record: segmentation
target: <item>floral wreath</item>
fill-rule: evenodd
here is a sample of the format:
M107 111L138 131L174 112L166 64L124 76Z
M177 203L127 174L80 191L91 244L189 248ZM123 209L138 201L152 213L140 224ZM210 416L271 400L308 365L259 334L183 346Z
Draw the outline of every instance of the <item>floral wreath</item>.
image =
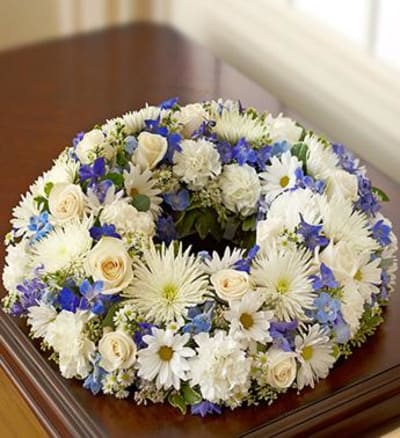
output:
M324 379L339 357L348 357L379 325L395 281L397 241L389 220L378 211L388 196L371 185L363 167L343 145L333 144L285 116L260 113L252 108L243 108L240 102L219 100L180 106L176 98L117 117L85 133L79 133L55 161L54 166L35 181L13 212L12 229L6 237L7 252L3 280L8 293L2 305L9 314L27 318L32 338L41 338L41 346L57 364L64 378L78 378L94 395L100 392L122 398L131 396L137 404L168 402L182 411L202 415L221 412L221 408L272 402L292 387L299 391ZM214 245L215 251L207 252L202 244Z

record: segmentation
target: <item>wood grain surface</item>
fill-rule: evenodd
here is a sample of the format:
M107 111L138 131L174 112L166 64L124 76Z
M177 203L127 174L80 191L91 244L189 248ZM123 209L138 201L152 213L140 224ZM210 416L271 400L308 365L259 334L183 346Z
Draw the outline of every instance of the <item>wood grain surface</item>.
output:
M4 235L8 229L11 209L18 201L19 196L40 173L50 167L52 159L69 143L76 132L89 129L93 124L142 106L146 102L157 103L171 96L180 96L182 103L218 97L240 98L244 104L278 113L283 105L267 92L212 55L168 28L142 24L125 27L0 54L0 153L2 176L0 200L0 234ZM202 418L181 415L169 406L138 407L128 400L118 400L103 395L94 397L77 382L64 380L27 338L25 326L0 312L0 352L8 371L49 433L70 436L150 437L155 436L184 437L278 436L324 436L339 432L344 436L371 432L373 427L400 415L400 343L398 339L400 324L400 292L393 297L385 322L365 347L355 352L349 360L339 363L332 373L313 390L307 389L298 396L293 390L270 407L264 406L238 409L218 417ZM384 207L384 212L394 221L396 234L400 235L400 187L370 166L369 173L375 185L383 188L393 200ZM0 269L4 256L4 248L0 249Z

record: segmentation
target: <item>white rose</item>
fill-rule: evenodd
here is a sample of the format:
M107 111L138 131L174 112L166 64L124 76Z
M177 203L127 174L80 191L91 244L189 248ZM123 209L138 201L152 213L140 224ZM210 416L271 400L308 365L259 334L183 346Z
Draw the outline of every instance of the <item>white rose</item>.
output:
M261 185L257 173L253 168L246 164L242 166L235 164L229 164L231 165L226 165L220 179L220 185L222 192L222 198L225 205L231 211L239 213L245 216L249 216L256 211L256 207L261 193Z
M357 271L358 267L357 260L358 262L358 257L346 242L341 241L336 244L330 243L319 255L319 261L327 265L332 270L335 277L339 282L342 282L353 278Z
M120 369L126 369L131 367L135 363L137 348L132 338L122 331L115 331L104 334L99 343L98 348L102 357L99 363L99 365L107 371L110 372Z
M223 269L218 271L211 275L210 280L215 290L218 297L224 300L229 301L240 299L250 288L249 276L246 272L233 270L234 269Z
M281 113L278 117L274 118L269 115L266 121L269 131L269 136L273 142L277 142L285 140L292 144L298 141L303 131L301 127L297 126L295 122L291 118L283 117Z
M182 125L182 130L181 132L184 138L190 138L194 131L196 131L207 117L207 113L203 107L199 102L194 104L190 104L182 107L180 111L177 115L178 120Z
M60 221L66 221L75 218L80 217L82 214L84 206L83 194L80 186L79 185L64 183L57 183L52 187L49 197L49 209L54 218Z
M134 155L134 164L136 164L142 169L151 169L155 167L162 159L165 155L167 151L168 144L166 138L159 135L146 132L142 132L138 137L138 143L137 148Z
M75 152L81 162L81 163L88 164L92 162L99 156L103 156L108 159L111 159L114 153L112 146L106 143L103 133L100 129L93 129L85 134L82 139L78 144L76 148Z
M88 275L92 276L95 281L103 281L104 287L103 294L114 294L127 287L133 278L132 263L130 258L121 240L113 237L103 237L88 254L85 265Z
M287 388L291 386L296 376L297 368L295 357L295 353L282 351L276 348L270 348L267 353L267 362L268 366L267 375L267 383L275 388Z
M358 184L357 177L345 171L340 169L336 169L330 174L328 178L326 191L329 198L330 199L335 196L338 196L346 199L350 201L355 201L358 197Z

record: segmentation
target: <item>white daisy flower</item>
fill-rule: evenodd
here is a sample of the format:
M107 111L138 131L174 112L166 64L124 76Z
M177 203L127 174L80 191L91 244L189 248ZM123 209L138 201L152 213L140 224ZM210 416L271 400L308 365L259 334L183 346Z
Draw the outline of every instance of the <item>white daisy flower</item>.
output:
M62 269L67 269L76 266L81 266L87 253L90 249L92 244L92 239L89 233L90 224L88 220L82 222L78 221L71 221L61 226L57 227L38 242L32 249L33 255L33 266L44 265L45 272L49 273L53 273Z
M237 335L239 339L243 339L249 342L254 341L263 342L263 343L272 341L269 331L270 321L273 316L273 312L260 310L260 309L264 302L263 295L258 292L247 292L239 302L238 300L230 302L230 309L224 313L224 318L230 322L230 334L234 336Z
M191 372L191 386L199 385L201 393L204 399L216 403L227 400L239 393L246 394L250 385L249 375L251 366L252 359L247 357L241 346L237 340L221 331L217 331L213 337L203 332L193 337L197 344L197 356L190 360Z
M181 148L181 152L176 152L173 156L173 172L178 176L193 190L198 190L204 187L210 179L213 179L221 173L221 165L219 153L211 142L202 139L197 141L191 140L183 140L180 144Z
M296 180L295 171L302 166L300 161L288 151L279 157L273 156L271 159L271 165L267 166L265 172L260 173L260 177L263 182L263 193L267 195L267 201L273 199L283 192L295 186Z
M139 167L132 164L131 163L129 172L124 170L124 183L127 194L132 198L137 195L144 195L148 197L150 201L150 210L154 218L158 217L160 213L160 205L163 199L160 197L161 191L156 187L157 183L156 179L152 179L152 172L148 169L141 171Z
M287 251L271 248L268 252L256 258L255 262L251 270L251 277L256 286L256 290L263 294L266 301L274 311L276 317L281 320L289 322L295 318L305 322L308 319L305 314L306 309L313 309L313 300L315 296L313 292L312 285L309 277L312 273L311 256L307 251L291 250Z
M314 389L314 381L318 382L319 378L326 378L329 372L329 369L332 367L336 360L333 354L333 350L331 342L329 340L329 336L325 334L324 330L317 324L315 324L311 327L310 327L307 334L299 335L296 336L295 341L296 352L300 365L297 376L297 385L299 390L303 389L306 386L310 386Z
M172 243L168 248L163 244L158 252L154 246L144 250L143 261L138 261L134 267L134 279L132 287L127 290L126 296L131 297L145 320L157 323L176 321L180 322L186 313L188 307L201 303L204 299L204 294L207 290L207 278L202 269L200 261L194 256L190 254L190 247L183 252L181 243L175 255L176 248Z
M377 285L381 283L381 275L382 269L378 267L382 261L378 258L371 261L369 253L365 253L357 258L355 266L355 272L353 276L352 280L366 303L371 303L371 298L372 294L379 294L379 289Z
M34 196L29 192L25 193L27 194L21 196L21 199L18 205L14 208L12 212L13 217L10 222L15 230L15 235L18 237L22 236L24 233L28 231L28 226L30 222L30 217L36 216L40 214L37 204L34 200Z
M181 381L187 380L190 367L187 358L194 356L195 354L194 350L185 346L189 340L190 336L189 334L180 335L168 330L164 330L153 328L152 335L147 335L143 337L143 341L149 346L138 352L138 368L139 366L138 376L148 380L152 380L156 378L155 382L158 389L162 388L167 389L173 387L177 390L180 390Z
M213 129L213 132L222 139L227 141L232 144L235 144L242 138L249 142L255 142L267 136L268 133L266 125L259 119L244 113L241 113L237 110L233 110L229 111L224 109L221 114L216 114L215 119L216 124Z
M116 192L115 190L115 186L111 185L107 191L104 198L103 202L100 202L94 191L88 187L87 194L84 199L85 205L85 209L86 213L94 216L98 215L98 214L103 207L110 206L114 205L122 199L124 193L123 190Z
M36 306L32 306L28 308L28 317L27 321L31 328L31 332L34 338L47 338L47 333L49 325L56 319L57 315L57 311L53 306L41 303Z
M318 179L325 179L329 177L333 170L337 169L338 162L338 158L330 146L328 146L321 141L318 136L308 134L303 141L308 147L307 172L315 178Z
M211 258L206 258L202 261L204 265L202 267L205 273L212 274L219 271L232 268L236 262L242 259L245 251L243 249L226 247L222 257L215 251L212 252Z

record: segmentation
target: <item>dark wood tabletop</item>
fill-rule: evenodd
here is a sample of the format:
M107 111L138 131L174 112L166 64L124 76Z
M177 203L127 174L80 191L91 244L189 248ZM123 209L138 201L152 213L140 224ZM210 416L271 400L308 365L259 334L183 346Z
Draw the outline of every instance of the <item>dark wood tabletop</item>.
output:
M240 98L244 104L278 113L283 105L273 95L273 90L266 91L214 56L207 50L196 45L169 28L145 24L136 24L130 26L43 44L7 52L0 55L0 157L1 163L0 206L0 233L3 237L8 230L11 209L37 176L50 167L52 160L71 140L75 133L91 128L93 124L142 106L146 102L156 104L168 97L179 96L182 103L220 97ZM220 416L203 419L192 416L183 416L169 406L137 407L132 401L103 396L94 397L77 382L63 379L26 336L26 328L0 311L0 352L3 365L48 431L65 436L162 437L228 437L246 434L250 436L308 436L312 433L323 436L336 432L349 437L356 431L372 433L373 427L400 414L400 292L393 295L384 323L366 345L336 367L327 379L319 383L314 390L305 390L298 396L293 390L272 405L238 409ZM383 212L393 220L396 234L400 235L400 186L369 166L369 173L375 185L383 188L392 200L384 206ZM0 269L4 259L4 247L0 248Z

